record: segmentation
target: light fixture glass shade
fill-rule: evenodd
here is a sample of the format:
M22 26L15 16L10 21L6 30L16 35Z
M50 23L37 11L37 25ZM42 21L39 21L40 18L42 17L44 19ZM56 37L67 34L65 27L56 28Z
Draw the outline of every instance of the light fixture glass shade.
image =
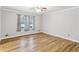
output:
M32 10L34 10L34 11L39 13L42 12L46 12L47 10L47 8L45 7L33 7Z

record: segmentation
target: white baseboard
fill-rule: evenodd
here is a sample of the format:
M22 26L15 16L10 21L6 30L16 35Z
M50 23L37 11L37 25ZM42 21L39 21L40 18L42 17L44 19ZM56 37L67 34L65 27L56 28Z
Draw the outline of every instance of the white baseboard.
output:
M20 35L10 36L2 38L1 39L1 40L11 38L22 36L26 35L28 34L22 34L24 35Z
M42 32L53 36L54 36L62 38L69 40L76 42L78 42L79 44L79 41L77 40L72 39L59 35L53 34L46 32ZM1 38L1 40L11 38L22 36L26 35L30 35L28 34L24 34L20 35L12 36ZM36 32L39 33L41 32ZM34 32L33 34L35 34Z
M1 39L1 40L11 38L17 37L21 36L28 35L39 33L41 32L35 32L37 33L25 34L20 35L10 36L2 38Z
M53 34L46 32L42 32L53 36L54 36L58 37L69 40L74 42L78 42L79 44L79 41L77 40L72 39L59 35Z

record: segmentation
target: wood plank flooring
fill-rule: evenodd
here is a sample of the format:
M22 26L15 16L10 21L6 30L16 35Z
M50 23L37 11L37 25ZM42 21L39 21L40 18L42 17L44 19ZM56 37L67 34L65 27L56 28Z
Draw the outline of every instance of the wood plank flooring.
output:
M79 50L79 43L74 42L61 38L49 35L48 35L44 33L39 33L32 35L28 35L14 38L6 39L1 41L0 44L0 52L78 52Z

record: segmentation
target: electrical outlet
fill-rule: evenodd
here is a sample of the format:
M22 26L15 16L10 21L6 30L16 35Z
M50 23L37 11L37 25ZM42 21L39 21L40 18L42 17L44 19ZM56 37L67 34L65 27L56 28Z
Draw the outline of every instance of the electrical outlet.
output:
M8 35L9 34L4 35L7 37Z

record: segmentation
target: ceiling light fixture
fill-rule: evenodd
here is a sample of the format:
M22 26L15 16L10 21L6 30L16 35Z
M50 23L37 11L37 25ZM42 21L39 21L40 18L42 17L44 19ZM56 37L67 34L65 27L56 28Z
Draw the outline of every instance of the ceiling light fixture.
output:
M32 9L36 12L40 13L41 12L46 12L48 10L47 7L33 7Z

